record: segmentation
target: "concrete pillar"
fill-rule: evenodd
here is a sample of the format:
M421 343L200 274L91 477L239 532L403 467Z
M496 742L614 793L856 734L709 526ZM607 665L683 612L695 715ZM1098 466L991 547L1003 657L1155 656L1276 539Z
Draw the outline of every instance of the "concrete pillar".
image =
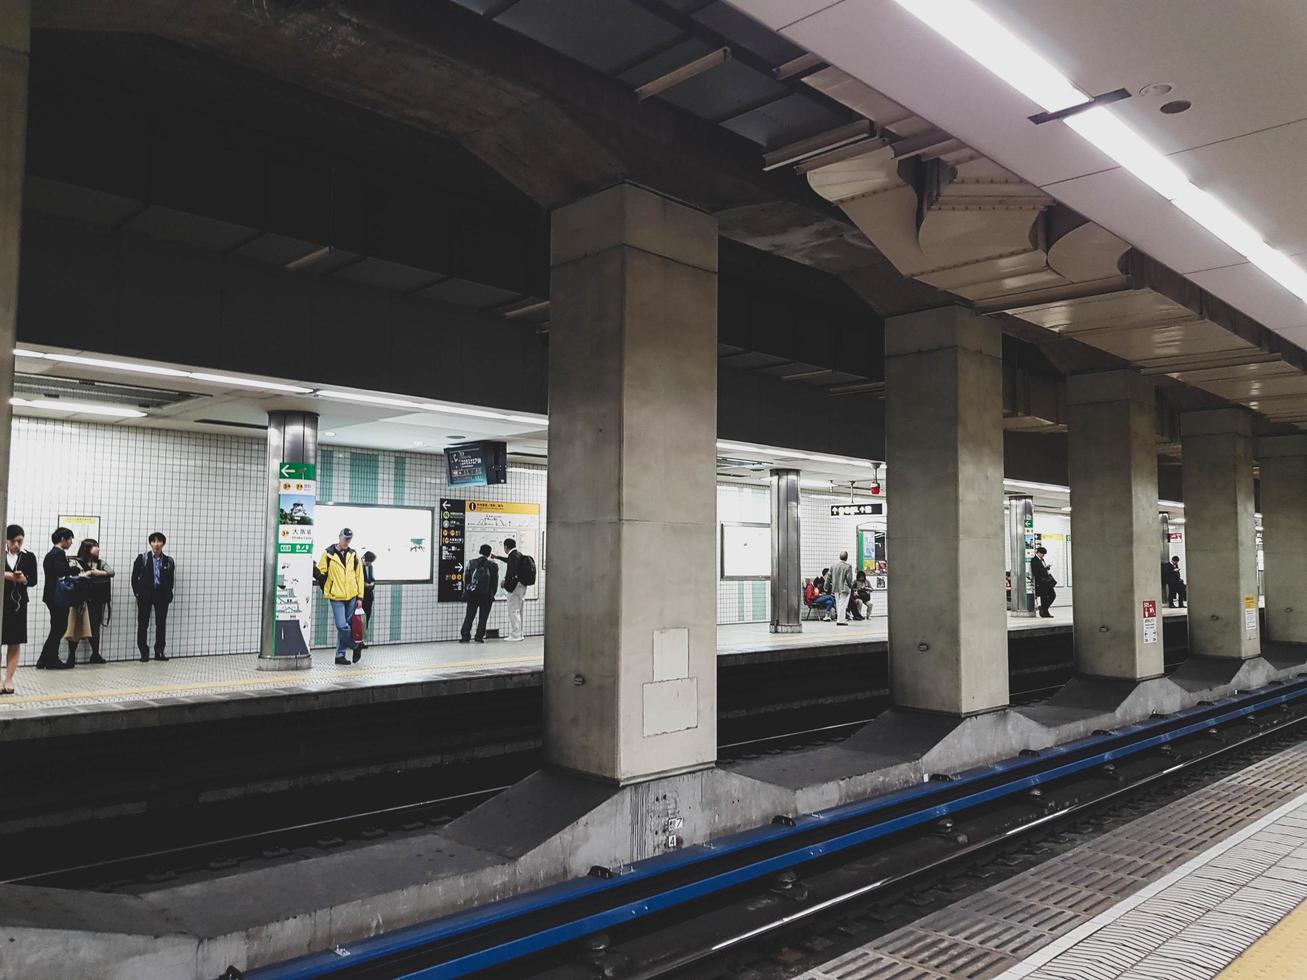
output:
M550 458L548 481L549 587L546 600L545 707L547 757L552 764L623 784L712 765L716 750L716 400L717 222L712 216L625 182L555 211L551 221Z
M1184 572L1188 596L1189 649L1192 655L1241 659L1260 655L1258 610L1251 417L1247 411L1232 408L1183 413L1182 418L1182 444L1187 568Z
M802 633L803 588L800 558L800 471L793 469L772 469L771 474L771 569L770 592L771 604L770 633Z
M1161 571L1158 557L1157 462L1155 426L1155 394L1152 382L1131 370L1070 376L1067 383L1071 520L1074 539L1082 544L1073 551L1075 659L1077 674L1135 681L1160 676L1165 672L1161 629Z
M887 514L892 586L889 592L889 638L892 691L895 705L963 716L1003 707L1008 703L1007 631L1002 586L1004 569L1001 338L998 324L956 306L892 318L885 322L887 450L893 504Z
M308 669L312 666L310 626L314 589L312 577L312 523L281 527L280 520L282 494L303 502L311 523L316 496L318 414L296 410L269 411L266 461L265 554L260 652L257 667L262 670Z
M25 148L28 80L30 56L30 0L6 0L0 7L0 514L7 515L12 410L10 400L13 394L15 342L23 184L25 169ZM35 548L37 538L29 538ZM8 523L5 515L1 523Z
M1263 528L1265 610L1268 639L1278 642L1307 643L1307 435L1285 435L1258 439L1256 448L1260 471L1260 497Z

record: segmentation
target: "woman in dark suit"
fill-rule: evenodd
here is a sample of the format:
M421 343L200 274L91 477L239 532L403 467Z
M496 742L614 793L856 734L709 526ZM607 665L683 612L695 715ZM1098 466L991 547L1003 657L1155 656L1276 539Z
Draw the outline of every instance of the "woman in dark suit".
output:
M3 679L0 683L0 695L14 695L14 678L21 654L21 646L27 642L27 620L28 590L38 583L38 569L36 559L32 553L23 549L24 529L17 525L9 525L6 532L5 567L3 595L3 622L0 628L0 645L5 646L6 656Z

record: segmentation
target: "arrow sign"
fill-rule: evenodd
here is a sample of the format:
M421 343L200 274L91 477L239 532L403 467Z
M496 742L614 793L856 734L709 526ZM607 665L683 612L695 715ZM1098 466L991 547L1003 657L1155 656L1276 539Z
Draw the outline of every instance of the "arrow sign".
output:
M279 469L279 474L282 479L311 481L315 479L316 473L316 465L298 462L283 462Z

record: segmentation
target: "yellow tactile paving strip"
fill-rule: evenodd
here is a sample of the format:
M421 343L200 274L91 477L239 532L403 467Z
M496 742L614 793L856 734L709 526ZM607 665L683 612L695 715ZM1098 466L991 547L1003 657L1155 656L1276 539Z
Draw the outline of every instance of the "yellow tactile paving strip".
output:
M1307 903L1303 903L1219 974L1217 980L1279 980L1307 977Z

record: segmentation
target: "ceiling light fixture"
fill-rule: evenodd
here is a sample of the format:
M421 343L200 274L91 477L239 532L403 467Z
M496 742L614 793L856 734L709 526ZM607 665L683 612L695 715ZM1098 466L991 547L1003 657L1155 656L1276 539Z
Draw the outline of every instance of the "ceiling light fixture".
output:
M15 407L22 407L41 410L127 418L138 418L145 417L147 413L139 410L104 404L64 401L60 399L27 399L16 397L10 399L10 404Z
M419 410L423 407L418 403L402 399L349 392L320 390L315 395L323 398L387 407L401 408L413 410Z
M1255 229L1209 193L1193 185L1179 167L1103 105L1064 118L1064 123L1118 164L1168 200L1215 237L1240 254L1285 289L1307 303L1307 273L1282 252L1269 246ZM972 0L895 0L899 5L1008 84L1047 111L1054 112L1091 101L1066 76Z
M195 380L218 384L280 392L305 394L313 392L312 388L283 383L243 377L195 372L188 372L187 376Z
M321 434L327 437L333 437L337 434L333 431L326 431Z

